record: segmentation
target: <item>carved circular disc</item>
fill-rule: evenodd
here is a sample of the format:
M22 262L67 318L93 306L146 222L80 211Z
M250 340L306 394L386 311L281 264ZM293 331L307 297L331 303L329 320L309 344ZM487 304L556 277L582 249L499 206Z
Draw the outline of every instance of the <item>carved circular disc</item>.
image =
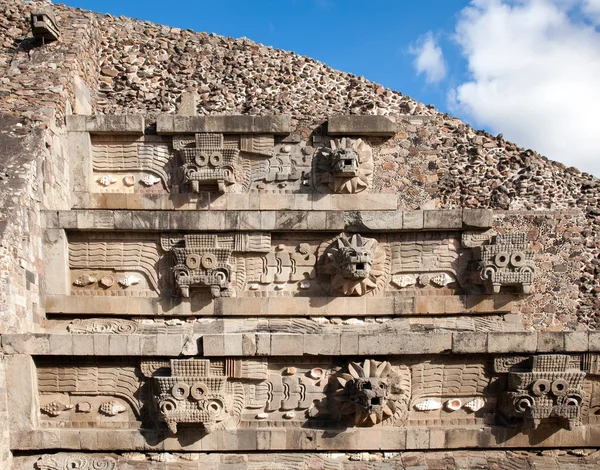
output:
M510 260L510 256L509 253L505 252L499 252L495 257L495 264L499 267L503 267L507 266Z
M521 267L524 263L526 258L524 253L520 252L516 252L511 255L511 264L516 267Z
M213 166L217 167L221 166L223 161L223 157L221 152L213 152L210 156L210 162Z
M197 269L199 268L202 261L202 257L198 254L191 253L193 254L189 254L186 258L186 266L191 269Z
M198 152L196 156L195 157L195 162L199 167L203 167L207 165L209 161L209 157L207 153L203 152Z
M566 394L567 390L568 390L569 386L567 381L563 379L557 379L553 381L551 388L553 394L557 396L560 396Z
M538 379L533 383L532 387L532 391L536 396L540 396L545 394L549 392L551 388L551 385L549 381L545 379Z
M222 402L218 400L210 400L205 406L206 411L216 414L221 412L222 411L224 406Z
M217 261L216 256L210 253L207 253L202 256L202 266L206 269L212 269L216 267Z
M574 407L580 406L582 401L582 397L578 395L569 395L564 401L565 406Z
M209 391L207 385L201 382L198 382L193 384L190 390L190 394L193 399L198 400L202 399L203 397L207 395Z
M188 384L181 382L177 382L172 388L171 393L174 398L178 400L183 400L189 397L190 392L190 388Z

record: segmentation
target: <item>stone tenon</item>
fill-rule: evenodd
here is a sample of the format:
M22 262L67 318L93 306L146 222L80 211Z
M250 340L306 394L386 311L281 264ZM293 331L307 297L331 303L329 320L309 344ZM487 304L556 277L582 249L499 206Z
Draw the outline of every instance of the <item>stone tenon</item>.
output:
M458 136L419 147L434 125L450 129L456 121L431 111L375 115L347 112L300 116L284 112L196 114L205 104L196 92L183 92L178 111L103 114L102 101L111 98L98 87L98 69L110 78L109 57L96 30L107 21L88 14L86 30L100 57L72 68L64 106L29 129L31 141L17 141L24 160L32 147L41 167L28 184L43 191L20 192L28 222L3 221L3 308L1 322L0 415L3 419L2 462L22 470L107 469L294 468L497 468L508 461L512 468L535 468L536 463L561 468L592 468L600 459L591 449L600 441L600 335L578 316L579 274L593 251L565 252L564 243L574 243L586 214L576 207L504 207L446 199L452 185L438 168L444 157L434 152L443 145L485 159L510 158L514 149L503 142L481 145ZM32 8L33 37L59 40L30 46L46 61L74 34L76 12L56 6L62 15ZM408 185L390 192L385 172L408 176L417 159L429 158L430 178L423 192ZM22 128L10 120L12 135L0 138L3 153ZM26 14L24 3L3 1L9 14ZM2 112L23 110L5 101Z

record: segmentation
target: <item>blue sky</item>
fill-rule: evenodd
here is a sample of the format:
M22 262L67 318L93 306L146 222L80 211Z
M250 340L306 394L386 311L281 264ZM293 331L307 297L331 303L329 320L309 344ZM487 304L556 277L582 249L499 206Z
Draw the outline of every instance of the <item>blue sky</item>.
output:
M498 133L524 147L534 149L550 158L600 176L600 148L596 137L600 128L600 88L597 84L600 73L600 0L253 0L183 0L167 3L163 0L69 0L66 5L118 16L122 15L180 28L215 33L236 38L245 37L257 42L317 59L336 69L360 75L460 118L476 127Z

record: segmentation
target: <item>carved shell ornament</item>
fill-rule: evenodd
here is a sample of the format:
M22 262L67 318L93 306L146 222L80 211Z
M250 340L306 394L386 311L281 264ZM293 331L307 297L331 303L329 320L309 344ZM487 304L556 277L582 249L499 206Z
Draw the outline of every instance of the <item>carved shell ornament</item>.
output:
M359 233L350 237L342 236L333 240L320 259L320 273L330 276L331 290L335 293L340 293L347 296L355 295L361 296L374 291L381 285L378 281L383 280L387 271L386 264L387 257L385 251L375 239L362 237Z
M410 388L409 372L404 373L386 361L382 362L368 359L361 364L353 362L348 363L345 371L337 375L337 389L334 393L334 397L339 404L340 421L353 426L370 426L378 424L392 417L406 417Z
M315 183L316 189L320 192L332 192L342 194L352 194L361 192L367 189L371 182L374 167L371 147L360 139L341 138L332 140L330 146L321 149L316 159Z

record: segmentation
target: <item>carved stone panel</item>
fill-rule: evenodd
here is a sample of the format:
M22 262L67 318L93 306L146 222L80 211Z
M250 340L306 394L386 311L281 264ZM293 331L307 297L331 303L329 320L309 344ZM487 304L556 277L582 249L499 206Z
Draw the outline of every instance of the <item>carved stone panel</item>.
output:
M536 270L535 263L535 252L527 248L526 234L520 232L519 234L503 235L498 234L492 239L492 243L481 247L481 278L489 284L494 293L499 293L502 286L514 286L526 294L532 293L533 282Z

